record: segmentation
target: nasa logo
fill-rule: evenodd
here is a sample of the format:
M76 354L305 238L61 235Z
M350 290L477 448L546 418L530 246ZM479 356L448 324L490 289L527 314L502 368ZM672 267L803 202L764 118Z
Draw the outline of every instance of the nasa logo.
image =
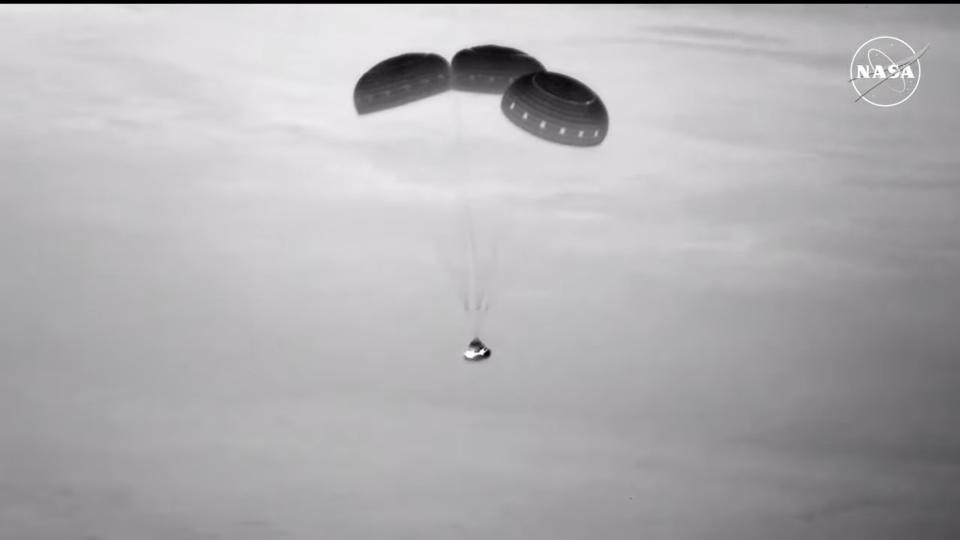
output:
M929 46L924 47L919 53L903 40L889 36L879 36L871 39L861 45L854 54L850 67L850 82L858 96L855 101L862 100L878 107L893 107L901 104L911 97L918 87L921 71L919 59L925 53Z

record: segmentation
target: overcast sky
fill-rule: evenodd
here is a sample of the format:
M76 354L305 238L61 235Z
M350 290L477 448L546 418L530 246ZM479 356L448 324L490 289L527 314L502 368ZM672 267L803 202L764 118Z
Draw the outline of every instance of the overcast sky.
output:
M846 540L954 539L960 532L960 205L959 8L952 6L433 6L2 6L0 17L0 537L13 539L162 540L605 538L745 540L842 538ZM534 140L502 117L497 97L446 94L393 111L358 118L352 106L353 85L364 71L393 54L425 50L451 58L460 48L489 42L517 47L597 90L610 112L610 133L603 145L586 151ZM502 246L484 338L495 352L486 364L466 364L460 357L471 332L443 262L459 238L463 192L480 211L481 236ZM905 104L887 110L859 102L847 80L851 57L861 43L879 34L900 37L918 49L929 42L918 90Z

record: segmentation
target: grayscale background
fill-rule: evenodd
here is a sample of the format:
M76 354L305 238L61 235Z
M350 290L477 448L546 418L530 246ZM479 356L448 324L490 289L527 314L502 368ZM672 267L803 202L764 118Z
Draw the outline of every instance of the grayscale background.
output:
M956 6L42 6L0 6L0 538L14 540L534 539L887 540L955 539L960 535L960 11ZM388 56L421 49L445 55L485 42L515 46L596 89L610 112L610 134L602 146L587 150L550 145L522 133L503 118L496 97L463 101L463 152L455 152L449 95L369 117L355 115L352 88L361 73ZM484 338L495 354L482 365L461 360L470 330L436 251L456 239L458 179L475 188L483 225L508 231ZM918 49L929 42L918 90L908 102L889 110L858 102L848 79L850 58L861 43L877 35L895 35Z

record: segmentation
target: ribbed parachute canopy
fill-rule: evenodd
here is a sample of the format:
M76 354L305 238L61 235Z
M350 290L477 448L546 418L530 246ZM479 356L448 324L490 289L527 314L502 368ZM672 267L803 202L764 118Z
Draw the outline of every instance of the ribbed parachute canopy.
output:
M536 59L524 52L513 48L496 45L482 45L461 50L452 58L453 89L472 92L501 94L518 78L529 73L545 71L544 66Z
M550 72L539 72L525 75L517 79L505 92L501 104L502 111L512 123L540 138L557 143L575 146L595 146L600 144L607 135L609 124L607 110L597 94L583 83L566 75Z
M434 53L407 53L384 60L363 74L355 86L354 101L358 114L366 114L396 107L426 98L450 90L450 66L446 59Z

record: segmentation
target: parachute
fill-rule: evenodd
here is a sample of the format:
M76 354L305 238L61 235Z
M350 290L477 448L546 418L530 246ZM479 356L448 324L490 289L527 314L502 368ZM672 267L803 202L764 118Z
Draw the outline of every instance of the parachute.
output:
M543 139L562 144L577 146L597 146L606 138L609 123L606 108L596 93L580 81L562 74L550 72L529 73L517 79L504 93L500 108L510 121L525 131Z
M510 122L540 139L567 145L584 147L601 145L608 133L609 119L605 106L597 94L582 82L568 75L549 71L537 59L518 49L497 45L484 45L464 49L455 54L451 63L438 54L421 52L403 54L389 58L377 64L362 75L354 88L354 103L358 114L363 115L393 108L441 94L451 89L471 93L502 94L501 110Z
M575 147L593 147L601 144L607 136L609 125L607 110L597 94L583 83L567 75L548 71L540 61L521 50L499 45L488 44L461 49L449 63L440 55L427 52L406 53L389 58L377 64L362 75L354 87L354 105L359 116L398 107L454 90L456 142L459 152L458 165L463 168L459 177L467 179L472 176L463 135L459 93L499 95L501 111L508 121L540 140ZM479 333L482 321L490 305L489 289L497 255L494 248L493 261L485 263L478 247L477 220L489 219L483 214L478 214L467 204L461 215L466 219L466 235L464 239L465 273L460 293L464 309L472 319L474 337ZM469 359L490 357L489 349L475 338L468 350ZM495 106L491 102L490 113L494 114Z
M450 67L445 58L431 53L407 53L387 59L379 63L365 73L356 84L354 92L354 104L359 115L367 114L403 105L445 92L450 88Z
M544 66L533 57L517 49L495 45L483 45L461 50L453 57L451 65L452 75L452 87L456 90L483 93L501 94L518 78L529 73L545 71Z

